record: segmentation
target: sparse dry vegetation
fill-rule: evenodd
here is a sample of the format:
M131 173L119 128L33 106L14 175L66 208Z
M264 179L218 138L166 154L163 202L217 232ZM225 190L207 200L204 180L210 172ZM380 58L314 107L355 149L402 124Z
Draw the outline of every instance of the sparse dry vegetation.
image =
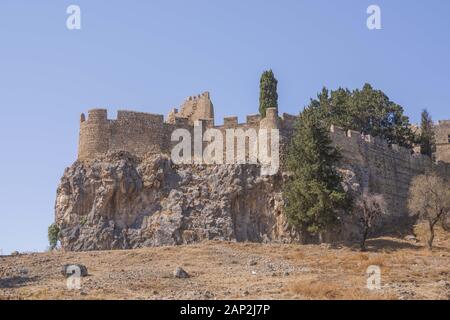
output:
M427 250L426 224L416 227L417 242L387 237L367 240L367 252L360 252L358 247L314 245L239 243L211 241L189 246L167 247L95 252L65 253L60 251L4 257L0 257L0 299L445 299L450 299L450 234L437 225L434 251ZM82 290L67 290L65 280L61 273L61 266L68 263L79 263L87 266L89 275L82 279ZM366 271L371 264L381 267L381 290L370 291L366 287L367 276ZM177 266L181 266L192 276L187 279L175 279L172 273Z
M371 291L364 287L364 281L354 282L355 283L347 282L344 286L340 280L336 281L331 279L326 281L317 279L303 279L294 282L294 283L288 286L288 290L293 293L295 298L303 299L326 300L376 300L387 299L391 300L399 298L397 295L388 293L381 291Z

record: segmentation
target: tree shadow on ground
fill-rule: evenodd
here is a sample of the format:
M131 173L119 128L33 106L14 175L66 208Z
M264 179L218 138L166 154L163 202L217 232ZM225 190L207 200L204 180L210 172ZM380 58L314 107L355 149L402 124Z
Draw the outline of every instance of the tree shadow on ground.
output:
M36 276L31 277L25 276L13 276L6 278L0 279L0 288L5 289L17 288L25 286L29 283L32 282L37 281L38 277Z
M414 235L414 228L418 221L416 216L405 217L400 220L395 220L388 223L385 223L379 226L377 230L373 234L373 236L380 237L384 237L403 238L408 235Z
M398 240L384 239L368 239L366 242L366 251L371 252L377 252L382 251L386 252L391 252L404 249L408 249L417 250L425 248L423 245L411 243L403 242Z

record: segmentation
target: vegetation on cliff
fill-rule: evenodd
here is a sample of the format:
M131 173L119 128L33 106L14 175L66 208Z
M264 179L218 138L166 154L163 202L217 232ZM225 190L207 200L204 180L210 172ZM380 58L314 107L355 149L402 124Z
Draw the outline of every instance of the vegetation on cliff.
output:
M60 230L58 226L54 223L48 227L48 239L51 251L54 247L55 249L59 240L59 234Z

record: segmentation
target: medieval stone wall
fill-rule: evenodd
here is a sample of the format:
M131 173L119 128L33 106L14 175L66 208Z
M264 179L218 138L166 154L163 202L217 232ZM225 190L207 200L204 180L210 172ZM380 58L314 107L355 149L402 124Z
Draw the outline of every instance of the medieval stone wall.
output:
M165 122L162 115L128 111L118 111L116 120L108 119L107 110L103 109L93 109L88 112L88 117L81 115L78 155L78 160L94 159L109 152L122 151L127 151L138 156L142 156L148 153L156 154L161 153L170 154L172 147L179 142L171 140L172 133L177 129L187 129L194 140L194 125L201 125L204 133L205 129L213 128L219 130L223 136L223 150L226 154L226 135L227 129L241 129L245 132L249 129L254 129L256 133L261 129L271 129L278 128L282 137L282 143L290 136L295 118L294 116L285 114L280 119L275 109L269 110L266 118L261 120L260 115L248 115L246 123L238 123L238 117L225 117L222 125L214 127L214 119L186 118L177 115L169 122ZM248 137L245 148L248 152ZM235 149L237 146L237 138L235 138ZM206 141L203 146L206 147Z
M411 150L394 145L390 146L383 140L367 135L362 135L358 132L354 131L345 131L339 127L331 126L331 136L334 143L340 150L343 157L342 161L343 165L351 167L358 175L363 188L370 192L382 194L387 203L390 216L403 216L407 214L407 201L410 183L415 176L422 174L433 166L430 157L415 153L411 153Z
M256 130L276 128L280 130L280 156L282 161L286 152L286 147L292 135L296 116L285 114L279 117L276 109L268 109L267 116L263 119L258 115L248 115L245 123L238 123L238 117L226 117L221 126L214 126L214 114L212 104L209 99L209 93L204 93L196 97L190 97L182 106L180 111L171 112L166 123L162 115L158 115L128 111L119 111L116 120L108 120L107 110L99 109L90 110L87 119L82 114L81 121L78 159L94 159L111 151L127 151L139 157L147 153L160 154L170 154L173 147L179 141L171 141L171 136L175 129L187 129L194 137L194 123L201 122L203 129L214 128L221 131L223 138L223 158L226 162L227 145L226 133L228 129ZM343 156L342 163L357 173L363 187L384 195L392 213L400 216L406 214L406 200L410 183L413 177L424 172L433 165L431 159L395 145L389 146L385 141L353 131L346 132L340 128L332 126L331 137L335 145L340 149ZM436 128L436 137L437 145L436 160L443 162L441 171L447 173L450 161L450 121L440 121ZM245 144L246 156L248 160L249 140L247 136ZM235 160L237 155L237 137L234 141L234 154ZM203 149L208 144L203 141Z
M436 161L441 161L446 163L450 163L450 120L444 121L439 121L436 127Z
M109 119L106 109L94 109L81 115L78 160L66 170L58 190L55 208L63 249L70 250L120 249L189 243L210 239L246 241L293 241L299 237L289 226L283 212L284 203L283 187L289 176L283 166L286 149L293 134L297 116L286 114L279 115L275 108L268 108L264 119L257 115L249 115L244 123L239 123L237 117L226 117L218 127L214 123L214 111L208 93L186 99L179 110L171 111L167 119L160 115L129 111L118 111L116 119ZM420 149L408 150L368 135L331 126L330 135L334 145L339 148L342 158L336 169L342 174L344 188L353 196L365 191L382 194L388 205L388 214L378 226L378 232L397 225L408 215L407 201L410 184L413 178L433 167L440 175L450 180L450 121L441 121L435 126L437 143L436 164L429 157L420 155ZM173 158L167 156L180 141L170 141L176 129L185 129L194 142L199 123L202 128L202 138L208 128L215 128L223 142L223 159L225 164L228 157L227 133L241 129L246 137L233 137L235 163L237 159L238 138L244 144L246 160L249 161L250 135L257 136L261 129L280 129L280 170L274 176L261 176L264 165L198 165L194 156L194 162L186 165L173 165ZM342 225L328 235L330 239L359 239L361 233L352 216L342 215ZM210 143L202 141L203 151Z
M102 109L89 110L87 119L82 118L80 125L80 131L78 157L80 160L87 159L92 159L105 154L110 151L128 151L137 155L140 155L147 152L158 153L164 152L163 146L166 146L166 130L162 115L157 115L127 111L118 111L117 120L109 120L107 117L107 111Z

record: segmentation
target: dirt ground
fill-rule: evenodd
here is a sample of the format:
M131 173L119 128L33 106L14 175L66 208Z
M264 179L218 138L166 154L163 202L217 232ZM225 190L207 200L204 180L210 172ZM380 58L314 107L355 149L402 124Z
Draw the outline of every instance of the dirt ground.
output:
M424 247L425 240L423 230L417 230L417 241L388 237L368 240L368 252L361 253L354 247L320 245L266 244L222 242L213 241L187 246L148 248L131 250L93 252L65 252L34 253L0 257L0 299L446 299L450 299L450 234L439 229L435 243L435 249L431 252ZM81 290L68 290L65 279L61 273L63 264L84 264L88 269L88 276L81 279ZM381 271L381 289L367 290L367 268L372 265L379 266ZM186 279L175 278L172 273L179 265L191 275Z

